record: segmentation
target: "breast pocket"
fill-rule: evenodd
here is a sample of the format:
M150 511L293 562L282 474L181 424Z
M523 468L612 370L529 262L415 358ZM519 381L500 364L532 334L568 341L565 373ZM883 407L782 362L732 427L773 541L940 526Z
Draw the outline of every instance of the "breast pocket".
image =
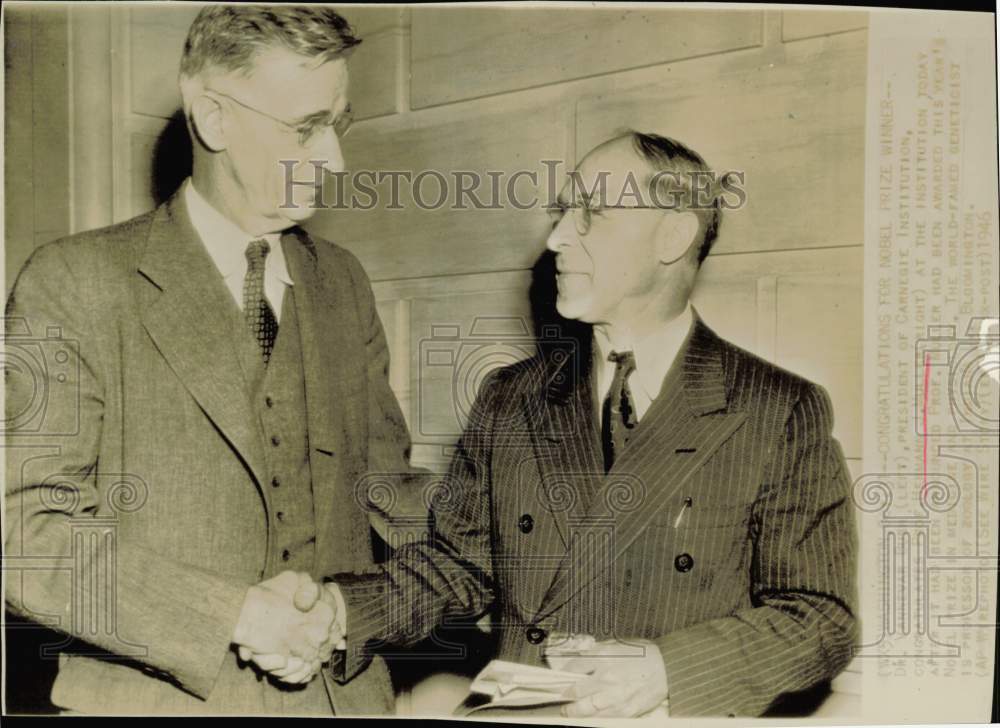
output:
M750 513L748 505L741 503L702 505L681 498L673 509L663 509L643 531L629 549L629 560L635 568L642 569L645 573L659 572L662 578L668 579L672 588L699 593L714 591L722 585L734 586L748 583L750 548Z

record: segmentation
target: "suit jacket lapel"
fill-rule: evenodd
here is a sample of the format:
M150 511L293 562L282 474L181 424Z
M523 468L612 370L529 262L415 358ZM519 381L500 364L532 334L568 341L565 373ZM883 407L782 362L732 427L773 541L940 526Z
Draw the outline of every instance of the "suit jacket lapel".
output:
M543 602L541 611L548 613L559 607L617 560L675 495L687 480L744 422L748 413L729 410L725 385L721 341L697 316L679 366L672 367L658 398L654 401L625 452L616 461L587 515L587 522L594 524L613 524L613 537L606 547L597 548L595 539L590 547L571 548Z
M550 513L565 547L569 542L569 518L571 514L582 515L604 477L600 439L594 418L588 372L582 372L578 383L568 392L554 391L550 384L544 392L538 427L531 427L538 466L543 480L541 499ZM525 402L526 409L538 411L538 402Z
M265 478L266 468L262 454L263 435L259 419L252 408L236 347L233 315L238 309L215 265L190 222L182 192L178 191L155 215L138 270L155 288L144 284L141 320L158 349L204 411L243 459L259 483Z
M589 381L589 367L582 365L578 357L572 355L559 358L559 364L544 369L536 386L531 386L522 404L532 441L533 454L524 460L525 470L518 477L519 503L541 504L542 509L531 536L532 554L537 562L525 565L525 591L519 596L522 606L530 610L538 606L555 576L555 568L569 547L573 519L581 516L604 476L599 435L594 422ZM536 479L529 468L537 468Z
M300 334L317 538L317 552L322 553L333 546L330 542L334 529L326 528L337 505L344 508L355 502L352 491L345 490L339 467L347 448L343 422L352 422L351 437L357 439L350 447L363 446L367 435L367 397L346 397L344 381L365 382L364 349L350 349L346 345L350 338L335 330L354 320L353 288L322 279L315 245L303 229L293 228L282 235L282 247L294 289L295 308Z

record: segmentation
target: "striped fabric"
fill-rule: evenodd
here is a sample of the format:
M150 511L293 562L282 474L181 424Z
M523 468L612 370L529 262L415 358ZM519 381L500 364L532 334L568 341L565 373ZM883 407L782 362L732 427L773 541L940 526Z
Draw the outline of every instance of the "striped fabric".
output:
M500 371L484 384L449 475L450 494L435 511L434 543L410 544L378 572L338 576L348 604L349 655L339 677L349 679L382 644L413 644L449 615L481 613L492 605L500 658L541 665L543 638L553 632L576 632L622 641L625 660L630 639L650 640L659 647L667 669L671 715L760 715L784 692L801 690L836 675L849 661L855 636L855 532L847 472L840 447L831 435L832 412L824 390L722 341L697 318L689 340L621 457L605 476L598 425L593 411L589 376L569 376L535 358Z

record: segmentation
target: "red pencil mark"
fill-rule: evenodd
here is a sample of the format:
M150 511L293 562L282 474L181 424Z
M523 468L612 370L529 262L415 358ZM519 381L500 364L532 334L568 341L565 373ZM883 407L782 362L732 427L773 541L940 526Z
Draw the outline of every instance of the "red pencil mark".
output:
M926 500L928 485L927 467L928 445L928 429L927 422L928 400L930 372L930 352L925 352L924 367L923 395L922 410L922 453L923 475L923 482L921 494L921 499Z

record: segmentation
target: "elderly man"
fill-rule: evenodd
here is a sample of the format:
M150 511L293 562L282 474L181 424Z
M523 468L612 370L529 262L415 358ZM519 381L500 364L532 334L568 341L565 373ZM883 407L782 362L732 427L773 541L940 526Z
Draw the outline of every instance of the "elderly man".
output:
M450 492L436 511L435 544L411 545L374 573L336 576L347 604L347 677L382 643L411 643L448 615L481 613L493 602L501 659L590 673L563 709L566 716L639 716L666 704L671 715L757 715L784 693L805 689L837 674L848 663L855 632L855 537L846 465L832 431L831 405L823 389L729 344L713 333L689 304L690 294L719 227L721 188L700 156L673 139L632 132L601 145L587 155L560 196L547 246L556 257L558 313L593 327L575 353L561 348L499 371L482 386L447 482Z
M17 367L7 371L8 421L40 395L46 403L41 426L8 432L6 556L24 571L8 574L6 600L15 612L44 620L75 639L62 655L51 701L69 711L103 713L345 714L391 712L393 697L386 665L379 659L349 685L311 679L339 641L336 596L313 582L333 572L362 569L374 563L369 523L354 500L353 483L368 470L405 470L409 436L387 379L388 351L368 280L354 256L296 226L316 209L318 168L343 169L339 139L350 123L346 58L358 41L345 19L326 7L206 6L191 26L179 72L183 104L194 147L193 174L164 206L126 222L44 245L25 264L7 305L7 348L49 336L54 359L39 382ZM94 523L104 527L97 541L84 541L73 536Z

